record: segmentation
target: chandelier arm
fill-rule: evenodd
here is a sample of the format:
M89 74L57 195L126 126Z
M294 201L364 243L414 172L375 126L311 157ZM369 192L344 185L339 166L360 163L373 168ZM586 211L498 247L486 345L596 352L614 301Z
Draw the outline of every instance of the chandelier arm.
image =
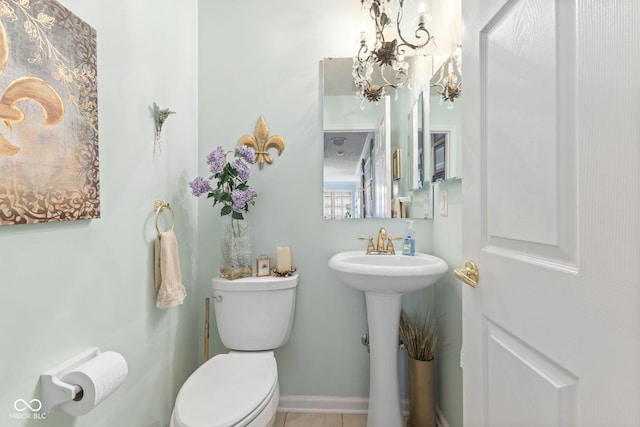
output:
M395 80L399 81L393 84L385 75L384 71L388 66L384 65L380 67L380 75L382 79L385 83L382 87L391 87L395 89L404 85L408 80L408 76L406 72L402 70L397 71L395 75Z
M365 87L366 75L366 64L371 54L368 54L369 50L368 46L364 40L362 40L356 57L357 61L357 65L355 68L356 75L358 76L359 82L355 82L357 86L361 86Z
M380 28L376 23L376 42L375 40L373 51L377 50L379 47L385 45L384 27Z
M357 57L359 64L361 64L367 60L370 55L366 55L369 51L369 49L366 43L367 42L362 41L360 47L359 51L358 49Z
M425 27L423 20L419 20L418 27L413 34L416 39L422 39L423 35L426 35L426 41L421 44L415 44L407 41L402 34L400 26L403 16L403 10L404 0L400 0L397 16L396 25L397 32L399 37L403 43L399 44L398 47L402 46L406 46L414 50L416 50L425 47L433 38L430 33ZM405 53L403 49L401 53Z
M426 36L424 43L418 44L411 43L406 40L402 34L399 23L398 21L397 26L397 30L399 38L401 39L403 43L399 44L398 47L402 46L406 46L414 50L420 49L428 45L434 38L430 33L425 27L423 23L419 24L419 27L415 30L414 35L416 39L422 39L423 36Z
M405 39L400 28L405 0L399 0L399 8L397 14L396 28L398 36L389 42L385 41L385 29L394 25L388 14L390 10L382 3L390 0L361 0L361 6L369 8L369 13L375 25L375 40L371 47L367 46L363 32L360 44L360 48L354 62L354 82L357 88L357 96L362 99L366 99L372 102L378 102L386 93L385 89L390 87L396 89L401 88L410 80L403 57L408 49L416 50L424 47L435 39L425 27L424 14L419 15L418 26L413 35L417 43L410 42ZM381 84L374 83L371 78L372 67L378 67L381 80ZM385 67L392 67L395 73L394 78L386 75ZM438 85L445 90L444 85Z

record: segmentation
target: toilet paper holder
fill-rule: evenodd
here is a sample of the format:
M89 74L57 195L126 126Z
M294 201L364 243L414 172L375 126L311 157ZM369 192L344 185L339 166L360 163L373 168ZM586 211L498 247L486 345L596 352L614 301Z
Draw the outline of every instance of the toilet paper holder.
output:
M73 400L78 401L82 399L83 393L82 388L78 385L66 383L60 379L67 373L99 355L100 351L98 347L92 347L41 374L40 380L42 412L47 413L52 413L59 409L60 405Z

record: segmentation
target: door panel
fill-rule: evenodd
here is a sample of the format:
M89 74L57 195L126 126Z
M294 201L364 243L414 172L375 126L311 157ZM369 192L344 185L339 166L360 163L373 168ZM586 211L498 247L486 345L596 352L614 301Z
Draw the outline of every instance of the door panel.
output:
M486 247L502 255L572 270L576 269L576 186L575 131L573 85L575 81L574 63L557 60L574 52L573 14L569 9L560 14L553 0L515 0L506 2L494 15L480 33L480 56L482 121L483 187Z
M549 426L567 426L576 425L578 393L578 378L521 340L487 319L484 319L485 344L487 365L486 385L487 407L485 425L499 427L529 426L534 427ZM516 377L521 381L513 381Z
M483 426L640 426L640 282L637 266L640 255L640 44L640 2L633 0L599 1L595 0L463 0L464 111L463 116L463 258L477 263L480 278L475 289L463 284L463 349L464 421L466 427Z

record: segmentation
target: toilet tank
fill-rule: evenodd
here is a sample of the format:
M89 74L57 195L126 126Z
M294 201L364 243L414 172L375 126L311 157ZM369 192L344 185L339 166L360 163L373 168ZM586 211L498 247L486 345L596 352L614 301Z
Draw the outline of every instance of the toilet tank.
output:
M243 351L259 351L275 349L285 344L288 340L291 332L295 311L296 289L298 282L298 275L294 274L287 277L277 277L273 276L251 277L233 280L218 278L212 279L213 297L213 302L217 328L222 342L228 349Z

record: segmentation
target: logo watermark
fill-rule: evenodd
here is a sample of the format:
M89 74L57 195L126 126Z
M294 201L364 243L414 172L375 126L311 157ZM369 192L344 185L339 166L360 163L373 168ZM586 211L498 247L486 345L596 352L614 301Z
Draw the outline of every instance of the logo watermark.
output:
M39 412L42 407L42 402L38 399L34 399L27 401L24 399L18 399L14 402L13 407L16 412L12 413L9 413L9 419L22 420L29 419L42 420L46 419L46 413L41 413Z

